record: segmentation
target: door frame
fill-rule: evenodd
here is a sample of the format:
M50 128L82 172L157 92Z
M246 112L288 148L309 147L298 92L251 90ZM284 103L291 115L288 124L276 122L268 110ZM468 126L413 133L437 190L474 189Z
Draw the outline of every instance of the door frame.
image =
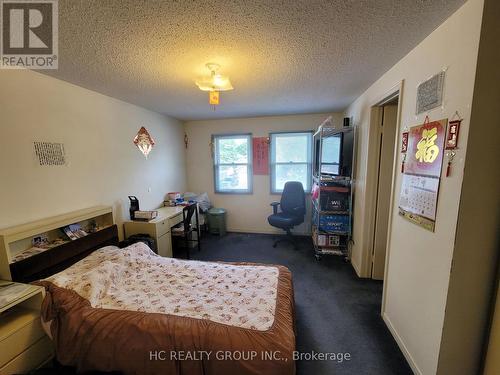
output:
M397 119L396 126L396 141L394 145L394 152L389 212L388 233L390 233L392 228L395 186L395 182L397 170L398 151L401 129L401 115L403 94L404 80L402 80L372 102L370 106L370 117L368 143L365 206L364 222L367 224L364 226L363 237L364 247L363 266L364 274L371 279L373 250L374 242L374 234L376 214L379 162L380 138L378 134L382 119L383 105L398 97ZM384 310L385 298L385 289L387 277L387 267L390 256L389 250L390 246L390 235L387 236L386 254L384 270L384 284L382 300L382 311Z

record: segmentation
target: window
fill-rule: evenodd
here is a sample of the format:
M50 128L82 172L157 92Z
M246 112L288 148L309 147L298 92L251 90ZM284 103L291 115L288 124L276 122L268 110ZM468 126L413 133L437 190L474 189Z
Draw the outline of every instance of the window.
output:
M286 181L301 181L305 191L309 192L311 187L312 151L312 132L293 132L289 133L271 133L271 193L282 193Z
M251 145L252 143L251 134L235 134L233 135L213 135L214 153L214 166L215 188L216 193L252 193L252 162Z

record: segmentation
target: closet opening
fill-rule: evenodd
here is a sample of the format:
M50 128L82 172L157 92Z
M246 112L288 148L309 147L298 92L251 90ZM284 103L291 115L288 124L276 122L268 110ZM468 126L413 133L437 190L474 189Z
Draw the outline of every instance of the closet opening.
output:
M377 129L378 146L376 183L374 184L375 188L375 210L373 230L373 239L371 253L371 278L383 281L386 259L387 245L392 196L393 174L396 152L399 97L399 91L395 96L390 98L378 105L379 119Z
M366 193L363 235L365 245L363 247L363 261L360 271L361 276L383 281L387 262L390 255L388 251L390 238L389 234L393 217L394 208L396 203L394 195L396 178L398 170L396 163L399 153L399 136L401 105L401 97L403 86L403 80L400 83L389 90L371 105L370 116L370 123L368 131L368 160L366 178Z

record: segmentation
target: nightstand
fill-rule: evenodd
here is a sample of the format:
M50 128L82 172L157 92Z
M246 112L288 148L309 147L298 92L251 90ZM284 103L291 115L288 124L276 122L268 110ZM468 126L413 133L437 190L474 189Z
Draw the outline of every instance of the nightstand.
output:
M53 344L42 328L40 314L40 308L46 291L41 286L0 281L0 375L4 375L26 373L47 363L53 356Z

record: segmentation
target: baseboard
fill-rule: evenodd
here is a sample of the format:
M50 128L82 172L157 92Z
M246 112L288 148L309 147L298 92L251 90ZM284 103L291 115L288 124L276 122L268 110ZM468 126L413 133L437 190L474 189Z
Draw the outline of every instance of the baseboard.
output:
M403 341L392 324L390 320L385 313L382 313L382 317L385 323L395 340L407 361L412 370L414 374L418 375L422 375L422 373L416 364L414 360Z
M356 274L359 278L363 278L362 274L361 273L358 265L351 259L351 264L353 268L354 269Z

